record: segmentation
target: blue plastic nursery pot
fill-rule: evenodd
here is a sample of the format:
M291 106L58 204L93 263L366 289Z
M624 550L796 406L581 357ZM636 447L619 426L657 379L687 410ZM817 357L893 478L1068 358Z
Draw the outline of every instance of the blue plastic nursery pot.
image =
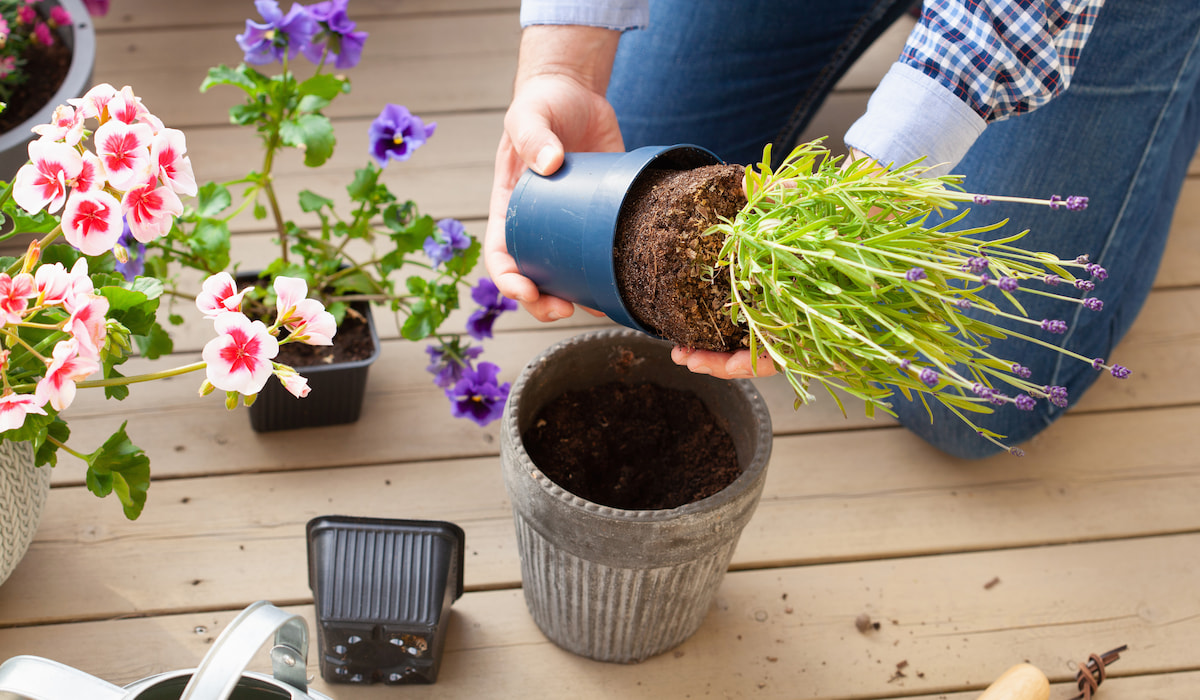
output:
M540 291L600 311L622 325L653 335L654 331L637 322L620 298L614 267L613 247L621 209L630 190L647 168L683 170L723 163L714 153L696 145L680 144L669 146L647 146L625 153L567 153L561 168L548 178L528 170L519 180L510 199L506 219L506 242L520 272L532 280Z

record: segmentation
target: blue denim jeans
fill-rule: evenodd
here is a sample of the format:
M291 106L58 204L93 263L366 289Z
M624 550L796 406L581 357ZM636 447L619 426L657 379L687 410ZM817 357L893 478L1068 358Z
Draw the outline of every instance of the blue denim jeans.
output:
M1200 4L1193 0L1108 0L1084 49L1068 91L1039 110L990 125L956 169L969 192L1037 197L1083 195L1091 199L1087 210L1074 212L1022 205L975 206L961 226L978 226L1008 218L1011 222L994 236L1030 229L1021 245L1072 259L1083 253L1110 272L1093 294L1104 301L1103 311L1089 311L1076 304L1026 294L1021 299L1031 317L1066 320L1067 334L1029 333L1086 357L1121 362L1111 353L1139 313L1155 278L1183 179L1200 142ZM865 47L908 8L907 0L864 0L812 1L744 0L735 5L697 0L653 0L650 28L623 35L608 94L621 124L626 147L685 142L707 146L731 163L758 163L765 143L774 143L777 156L786 153L837 80ZM979 458L999 450L934 402L932 423L924 405L896 396L893 407L903 424L932 444L957 457ZM1017 339L994 340L990 352L1028 366L1038 384L1066 386L1072 405L1100 374L1091 365ZM1016 445L1030 439L1064 412L1043 400L1032 413L1010 405L972 419Z

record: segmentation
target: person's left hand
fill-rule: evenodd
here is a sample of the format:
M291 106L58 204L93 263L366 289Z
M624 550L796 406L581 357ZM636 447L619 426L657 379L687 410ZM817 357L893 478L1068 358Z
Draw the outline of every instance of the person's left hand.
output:
M677 365L685 366L693 372L710 375L723 379L727 379L771 376L777 373L776 367L767 355L762 355L758 358L756 370L754 366L754 359L749 350L741 350L730 353L693 349L677 346L672 351L672 359Z

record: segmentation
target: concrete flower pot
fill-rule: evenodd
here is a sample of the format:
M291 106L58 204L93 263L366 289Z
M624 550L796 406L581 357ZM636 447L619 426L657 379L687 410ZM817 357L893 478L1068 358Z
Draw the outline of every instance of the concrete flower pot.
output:
M647 146L625 153L566 153L562 167L548 178L527 170L513 190L506 216L506 241L521 273L531 279L542 292L601 311L619 324L653 334L633 317L620 297L613 258L613 249L621 210L627 195L644 172L651 168L681 170L723 163L715 154L698 146L684 144L668 146Z
M34 537L50 490L51 467L35 467L33 449L29 443L0 440L0 585L6 580L24 556Z
M632 330L608 330L586 333L554 345L529 363L513 386L505 408L501 431L501 463L514 514L526 603L537 625L557 646L598 661L635 663L679 645L698 629L723 578L741 532L758 504L772 442L771 421L764 401L750 381L725 381L694 374L670 362L669 345ZM733 439L742 473L730 486L708 498L668 510L622 510L587 501L553 484L530 458L521 438L542 406L565 392L616 381L652 382L668 388L692 391L702 400Z

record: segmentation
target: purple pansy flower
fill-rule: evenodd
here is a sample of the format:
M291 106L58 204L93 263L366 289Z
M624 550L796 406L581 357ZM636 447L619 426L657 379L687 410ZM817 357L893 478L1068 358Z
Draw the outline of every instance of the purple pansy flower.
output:
M348 0L327 0L309 5L308 10L317 25L314 34L313 40L305 45L302 50L307 58L314 63L320 63L326 51L337 69L345 69L354 67L359 63L365 41L368 36L366 32L355 31L356 23L348 18L346 10Z
M482 352L482 347L469 346L461 350L456 354L436 345L427 345L426 351L430 358L430 364L426 367L426 371L434 375L434 383L439 387L445 389L452 387L462 378L465 370L472 367L472 363Z
M502 296L494 283L489 278L483 277L471 291L472 299L481 307L471 314L467 322L467 331L470 336L478 340L492 337L492 327L497 317L503 312L515 310L518 306L515 301Z
M481 426L486 425L502 415L504 403L507 398L510 387L509 383L498 384L499 366L488 362L482 362L475 368L465 368L460 379L444 392L451 401L451 414L457 418L468 418Z
M236 36L236 41L245 53L244 60L248 64L263 65L282 60L285 54L291 59L297 52L306 48L318 27L305 7L294 2L286 15L282 13L276 0L255 0L255 6L265 22L261 23L247 20L245 32Z
M437 229L434 234L426 238L423 248L425 253L431 260L435 267L447 262L457 256L459 251L464 250L470 246L472 240L465 232L463 224L459 220L447 218L437 222Z
M390 159L402 161L409 159L414 151L425 143L433 134L437 123L425 124L421 118L411 114L407 108L396 104L388 104L371 124L369 131L370 155L384 168Z

